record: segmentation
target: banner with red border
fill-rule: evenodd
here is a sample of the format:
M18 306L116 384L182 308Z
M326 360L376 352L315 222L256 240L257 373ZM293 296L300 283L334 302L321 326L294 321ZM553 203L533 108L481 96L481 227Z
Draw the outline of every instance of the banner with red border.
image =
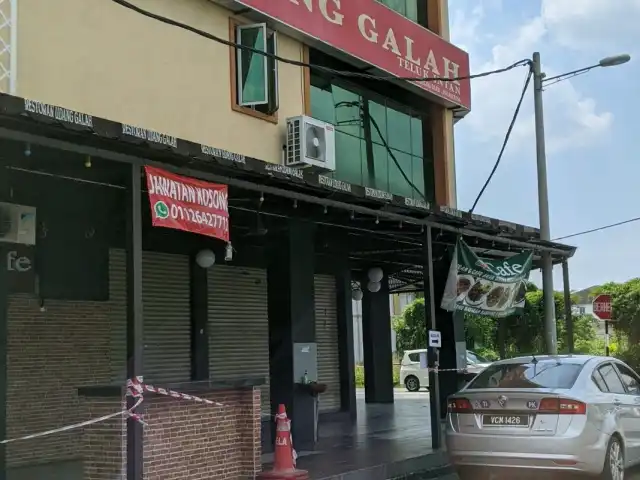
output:
M148 193L151 209L152 223L153 227L162 227L185 231L213 237L228 242L229 238L228 185L215 184L192 178L177 175L164 170L149 166L145 166Z

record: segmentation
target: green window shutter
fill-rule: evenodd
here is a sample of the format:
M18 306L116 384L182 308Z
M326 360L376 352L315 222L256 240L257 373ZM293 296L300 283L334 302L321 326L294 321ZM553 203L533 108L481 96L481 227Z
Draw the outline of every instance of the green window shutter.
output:
M266 105L269 100L269 87L268 83L269 71L267 59L265 55L245 49L239 48L237 52L237 90L238 94L237 103L241 106L247 106ZM236 40L239 45L252 48L262 52L267 52L267 24L256 24L254 25L244 25L236 27Z

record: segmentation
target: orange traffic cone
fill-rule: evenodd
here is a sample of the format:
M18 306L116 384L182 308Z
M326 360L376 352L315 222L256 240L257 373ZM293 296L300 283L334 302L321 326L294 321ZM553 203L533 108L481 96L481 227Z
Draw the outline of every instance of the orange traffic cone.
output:
M296 454L293 448L291 430L291 423L287 416L285 406L280 403L276 417L276 435L274 453L274 462L272 470L266 472L262 472L257 475L257 480L309 480L308 471L296 469Z

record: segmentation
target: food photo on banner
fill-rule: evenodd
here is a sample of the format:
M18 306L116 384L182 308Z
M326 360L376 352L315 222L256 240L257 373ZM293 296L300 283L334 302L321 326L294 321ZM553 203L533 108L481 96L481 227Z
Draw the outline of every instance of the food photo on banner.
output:
M153 226L175 229L208 236L229 242L228 185L216 184L178 175L150 166L145 166L148 193L151 209Z
M450 311L460 311L488 317L501 318L520 313L525 305L525 297L529 275L532 266L533 256L533 251L526 251L506 259L494 260L480 257L460 238L457 243L447 280L440 308Z

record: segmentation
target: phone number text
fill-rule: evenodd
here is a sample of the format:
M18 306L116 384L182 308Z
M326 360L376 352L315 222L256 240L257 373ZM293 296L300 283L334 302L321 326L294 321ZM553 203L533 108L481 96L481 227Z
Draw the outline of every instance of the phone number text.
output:
M218 215L207 212L203 212L190 208L174 204L170 205L170 217L176 220L187 221L203 226L207 226L217 229L229 230L229 218L221 215Z

